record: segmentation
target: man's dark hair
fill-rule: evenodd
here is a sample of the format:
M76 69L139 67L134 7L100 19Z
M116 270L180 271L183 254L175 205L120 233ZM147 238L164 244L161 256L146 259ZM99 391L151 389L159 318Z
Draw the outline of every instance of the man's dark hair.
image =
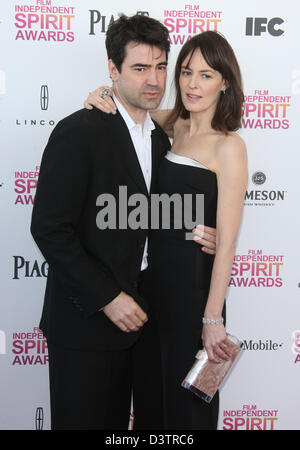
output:
M117 20L109 25L106 35L106 47L108 58L112 60L120 73L121 71L121 67L126 55L125 48L127 44L131 41L157 47L166 52L167 57L170 49L169 33L167 28L157 20L146 16L137 14L133 16L129 17L122 14Z

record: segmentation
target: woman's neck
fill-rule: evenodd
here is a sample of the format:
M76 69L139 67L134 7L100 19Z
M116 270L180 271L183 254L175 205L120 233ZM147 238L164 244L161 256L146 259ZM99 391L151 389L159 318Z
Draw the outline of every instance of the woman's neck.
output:
M209 134L213 132L214 131L211 125L214 114L214 110L213 113L209 113L208 111L204 111L206 112L190 113L190 124L189 135L191 136L199 134Z

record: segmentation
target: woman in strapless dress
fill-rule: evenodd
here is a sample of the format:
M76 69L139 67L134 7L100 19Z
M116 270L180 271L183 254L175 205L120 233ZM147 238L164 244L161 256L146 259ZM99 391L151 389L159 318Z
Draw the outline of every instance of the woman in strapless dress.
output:
M204 346L210 360L216 363L230 355L230 342L227 338L225 328L225 299L242 213L248 177L247 170L247 155L245 143L236 132L240 127L243 99L242 85L239 67L232 49L226 40L218 33L209 31L193 37L183 46L177 60L175 73L176 101L173 111L160 110L151 112L151 116L173 139L173 145L161 163L157 186L157 194L180 194L184 204L184 195L188 194L193 197L192 218L196 213L196 194L204 194L204 224L216 228L216 255L205 253L192 240L186 239L186 233L192 231L184 226L178 228L174 226L175 217L171 215L170 228L150 231L148 262L149 266L146 278L147 296L152 302L159 332L163 388L165 429L217 429L219 402L218 392L210 405L180 385L193 364L197 351ZM212 322L203 324L203 318Z
M239 68L232 50L226 40L216 32L206 32L193 38L185 44L180 53L176 65L175 84L177 88L176 105L166 122L163 111L152 114L153 118L166 128L173 124L173 145L160 166L157 188L159 193L174 194L204 194L204 224L217 229L216 256L205 253L191 241L185 239L187 229L174 229L152 231L149 243L149 296L154 303L160 338L164 395L165 427L171 429L217 429L219 398L218 392L209 404L182 388L181 383L194 362L197 351L204 345L211 360L216 362L220 358L226 358L225 352L229 348L224 323L202 325L202 317L217 320L225 316L225 299L242 211L247 182L247 156L244 141L234 132L239 128L243 98ZM195 218L195 201L192 213Z

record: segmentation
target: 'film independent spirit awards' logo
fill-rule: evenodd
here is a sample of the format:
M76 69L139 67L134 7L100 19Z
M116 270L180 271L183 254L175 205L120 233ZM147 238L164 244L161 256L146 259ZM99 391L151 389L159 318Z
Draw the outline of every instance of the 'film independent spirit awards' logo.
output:
M15 41L27 41L59 43L64 42L72 43L75 39L75 35L73 29L72 31L75 17L75 7L69 4L67 6L54 4L58 2L51 0L30 0L30 4L23 4L22 0L14 2L14 25L16 30Z
M37 166L31 170L16 170L14 173L15 182L14 180L14 191L16 195L14 203L16 205L33 205L36 191L39 173L39 166Z
M218 31L222 20L222 11L216 10L201 10L200 4L185 4L183 9L164 10L163 14L164 16L164 24L167 28L169 32L169 38L172 45L182 45L192 37L193 35L207 31Z
M231 410L224 410L222 419L222 430L272 430L276 429L276 425L279 418L279 409L262 409L255 405L242 405L241 409Z
M11 350L12 358L12 366L20 367L23 366L46 366L48 363L48 349L47 342L43 335L42 331L38 327L34 327L32 331L17 331L12 334L12 346Z
M252 92L244 97L242 126L246 129L259 129L282 130L287 130L291 127L291 123L289 117L291 106L291 96L276 92L271 92L267 89L262 90L260 89L256 89Z
M284 255L264 253L262 249L249 249L247 253L241 254L235 254L233 262L231 276L229 282L229 287L244 288L279 288L283 286L284 280L282 273L284 269Z

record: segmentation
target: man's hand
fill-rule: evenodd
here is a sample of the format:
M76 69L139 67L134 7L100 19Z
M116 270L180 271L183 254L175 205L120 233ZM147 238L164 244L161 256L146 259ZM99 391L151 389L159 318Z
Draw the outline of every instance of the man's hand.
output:
M124 332L138 331L148 320L148 318L146 314L134 300L133 298L128 295L124 292L121 292L118 296L103 308L102 310L110 320Z
M206 253L215 255L216 253L216 230L217 229L202 225L197 225L192 231L194 234L194 241L198 243L203 246L201 250Z

